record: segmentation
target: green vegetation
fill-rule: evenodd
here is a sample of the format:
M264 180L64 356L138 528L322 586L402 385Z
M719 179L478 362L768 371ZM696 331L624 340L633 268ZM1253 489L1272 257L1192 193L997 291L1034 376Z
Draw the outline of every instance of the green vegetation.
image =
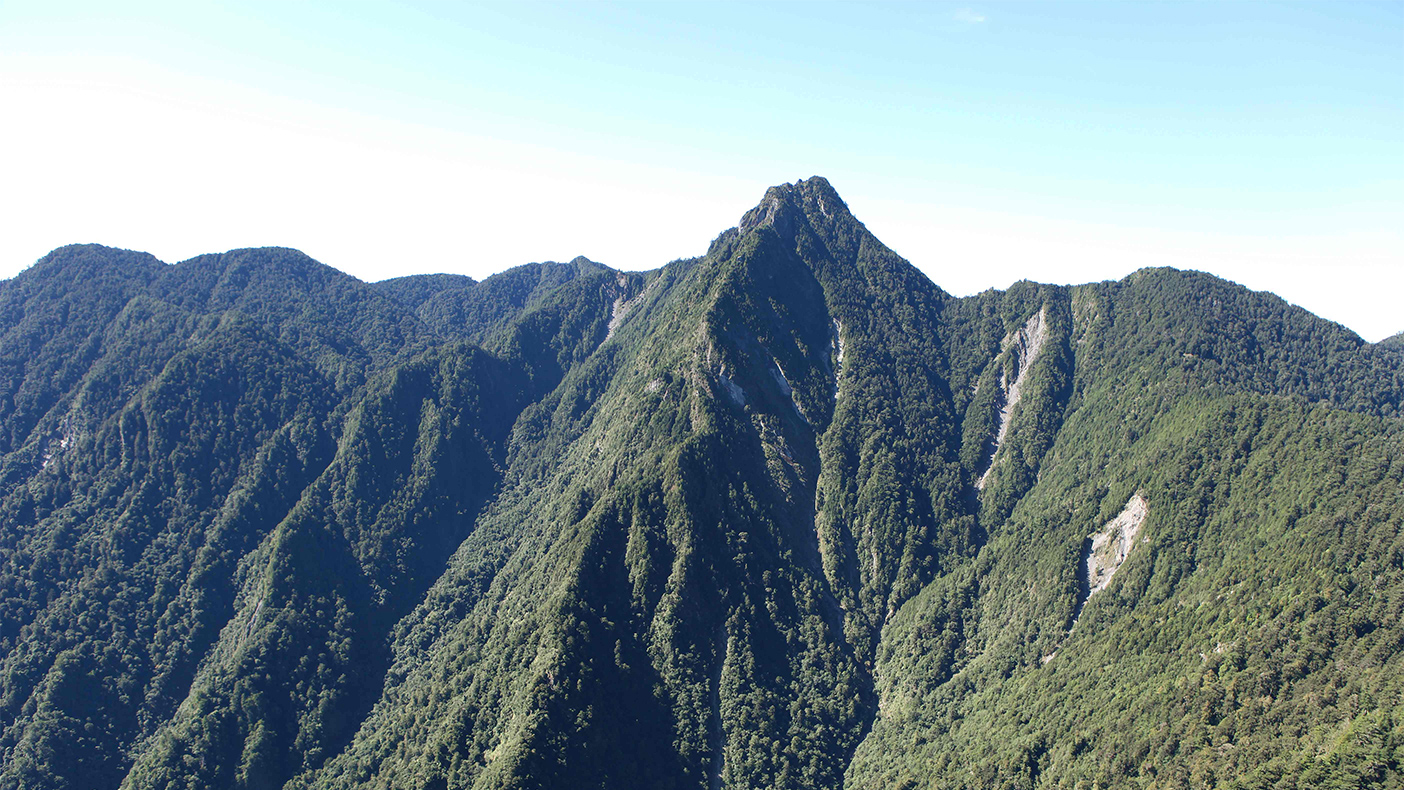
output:
M870 236L825 181L776 187L704 256L636 275L584 260L527 265L484 280L434 274L365 285L288 249L239 250L170 266L143 255L92 246L60 248L0 290L0 788L449 788L1382 787L1399 785L1404 746L1404 364L1393 340L1374 345L1277 299L1197 273L1144 269L1121 281L1071 287L1028 283L956 300ZM1087 540L1140 494L1146 521L1108 588L1088 597L1081 577Z

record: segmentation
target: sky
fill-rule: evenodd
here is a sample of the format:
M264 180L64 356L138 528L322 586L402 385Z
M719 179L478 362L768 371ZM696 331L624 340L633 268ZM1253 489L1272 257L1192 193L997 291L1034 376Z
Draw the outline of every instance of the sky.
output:
M239 247L287 245L367 281L422 272L457 272L480 278L524 262L587 258L636 271L698 254L774 185L823 174L871 231L951 293L965 295L1027 279L1065 284L1120 278L1145 265L1203 270L1283 297L1377 342L1404 327L1404 3L1222 2L627 3L89 2L2 0L0 21L0 277L11 277L57 246L87 241L146 251L168 262Z

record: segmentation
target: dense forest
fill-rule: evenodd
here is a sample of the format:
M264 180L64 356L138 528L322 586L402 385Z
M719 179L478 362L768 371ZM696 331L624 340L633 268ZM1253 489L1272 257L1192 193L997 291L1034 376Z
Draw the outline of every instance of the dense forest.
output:
M637 274L585 260L525 265L483 280L428 274L366 284L290 249L243 249L169 265L144 254L91 245L59 248L0 287L0 789L331 788L1316 788L1401 787L1404 729L1404 333L1376 345L1275 297L1196 272L1144 268L1119 281L1072 286L1032 283L956 299L869 234L825 180L775 186L703 255Z

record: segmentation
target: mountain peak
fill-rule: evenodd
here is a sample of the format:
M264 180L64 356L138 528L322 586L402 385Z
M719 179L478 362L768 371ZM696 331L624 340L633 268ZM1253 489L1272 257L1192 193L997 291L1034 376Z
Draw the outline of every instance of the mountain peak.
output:
M144 282L161 273L168 266L149 253L120 249L98 244L74 244L55 248L18 275L27 280L51 278L55 277L78 280L100 277L134 277Z
M743 234L766 225L771 225L784 235L788 235L796 216L801 216L815 224L853 218L846 204L826 179L817 175L810 178L769 188L759 204L742 216L738 229Z

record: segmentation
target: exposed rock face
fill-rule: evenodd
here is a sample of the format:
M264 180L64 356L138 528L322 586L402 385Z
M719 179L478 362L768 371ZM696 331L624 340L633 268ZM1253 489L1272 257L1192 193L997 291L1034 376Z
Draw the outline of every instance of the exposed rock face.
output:
M1115 573L1123 563L1131 550L1148 511L1147 501L1138 492L1127 503L1121 512L1099 531L1090 536L1084 550L1084 574L1082 602L1104 589L1109 585Z
M611 310L611 316L607 328L606 341L612 338L615 332L633 305L633 300L628 300L623 296L619 296L613 302Z
M724 365L718 369L716 374L719 382L722 386L725 393L736 406L740 407L746 404L746 398L745 391L730 377Z
M623 273L618 273L617 278L617 284L619 292L612 305L610 319L607 326L605 341L610 340L620 326L630 314L655 288L659 281L655 279L646 286L643 290L636 293L633 297L629 297L630 287L629 277Z
M1009 355L1014 375L1011 380L1009 366L1002 371L999 381L1001 407L998 426L988 464L976 483L977 489L983 490L994 467L994 462L1008 432L1011 417L1020 400L1023 386L1027 378L1028 372L1044 346L1048 334L1047 321L1047 305L1032 315L1024 325L1003 340L1001 346L1001 356Z
M1106 523L1102 529L1091 535L1084 541L1080 569L1078 603L1068 634L1074 629L1086 603L1091 596L1108 587L1115 573L1125 561L1133 547L1141 526L1148 512L1148 503L1139 491L1131 497L1118 515ZM1046 664L1058 655L1057 649L1041 657L1041 663Z
M838 318L833 318L830 339L830 365L833 376L832 395L836 401L839 397L839 383L844 359L845 345L842 336L842 325Z

